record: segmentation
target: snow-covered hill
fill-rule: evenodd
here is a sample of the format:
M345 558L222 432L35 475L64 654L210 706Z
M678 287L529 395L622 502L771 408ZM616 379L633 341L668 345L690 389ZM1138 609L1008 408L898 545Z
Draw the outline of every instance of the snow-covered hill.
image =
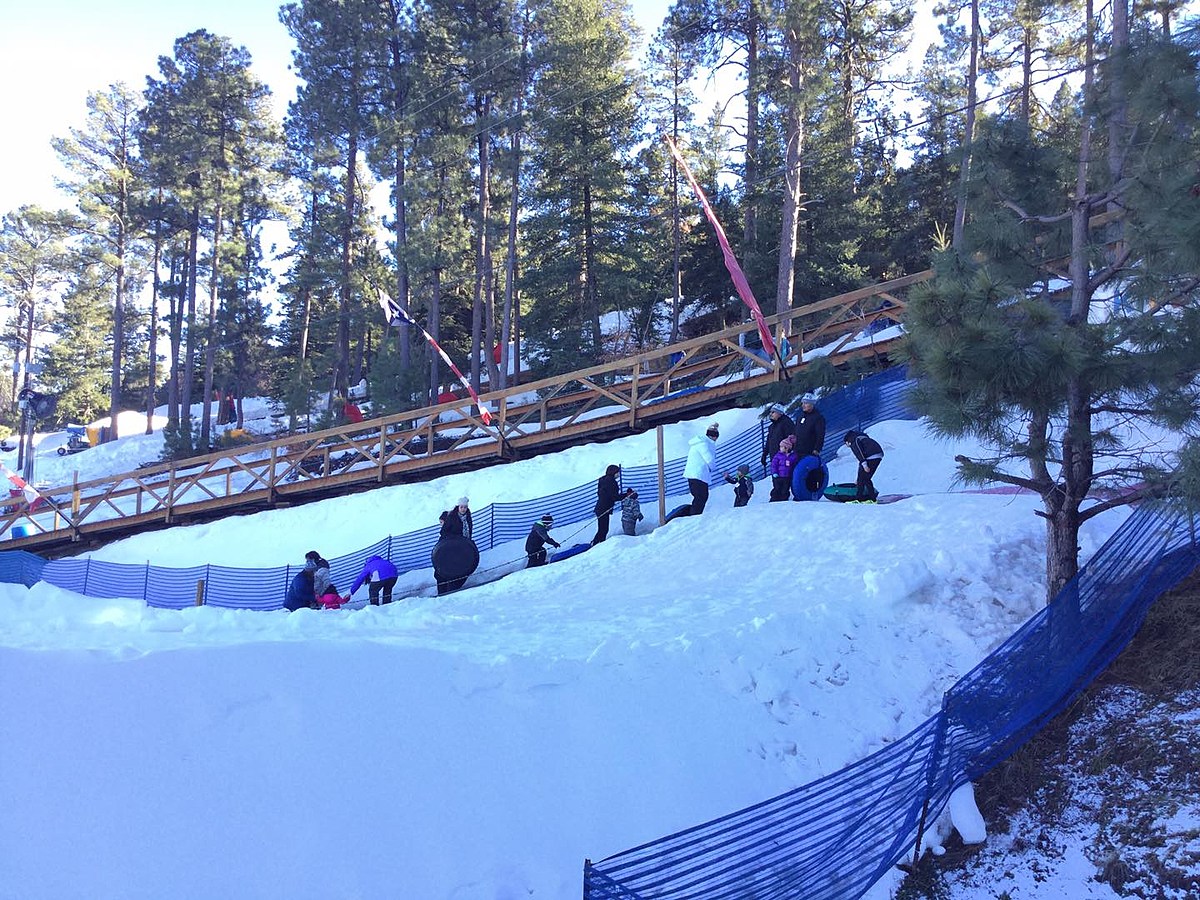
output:
M1043 603L1043 534L1035 497L956 492L952 456L975 449L934 442L917 423L886 422L870 430L888 453L876 481L882 491L915 495L895 504L768 503L764 485L745 509L732 509L732 488L716 488L705 515L655 528L653 502L638 537L617 534L586 553L539 570L522 571L518 542L489 552L482 566L515 571L498 581L445 597L420 596L430 573L407 575L392 606L326 612L164 611L133 601L91 600L49 586L0 588L0 832L14 837L0 853L0 898L337 897L487 900L578 897L583 863L762 800L850 763L914 727L938 707L942 692ZM182 566L210 562L253 567L300 561L309 548L334 556L427 524L463 493L475 504L544 496L595 478L612 462L633 466L653 459L653 435L644 435L464 475L130 538L96 553L102 558ZM1084 559L1121 523L1121 510L1101 515L1085 532ZM668 428L668 456L678 456L707 419ZM726 435L754 424L753 411L732 410L718 417ZM830 467L833 480L852 480L853 462L845 451ZM554 532L566 544L591 538L586 524ZM871 897L886 898L895 880L877 886Z

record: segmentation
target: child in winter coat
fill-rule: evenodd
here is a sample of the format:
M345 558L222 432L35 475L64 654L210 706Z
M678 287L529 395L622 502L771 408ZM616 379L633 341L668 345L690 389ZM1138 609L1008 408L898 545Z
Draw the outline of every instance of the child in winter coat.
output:
M631 488L627 490L621 503L622 513L622 527L625 534L631 536L636 535L637 525L644 517L641 511L637 492Z
M317 601L320 607L326 609L336 609L341 607L349 598L344 598L331 588L328 593L318 597Z
M798 461L798 456L795 451L795 436L788 436L781 441L779 451L773 456L770 466L770 470L772 477L772 489L770 497L770 502L784 501L789 499L793 469Z
M547 564L547 556L546 545L549 544L557 548L562 545L551 537L548 530L553 526L553 514L546 513L532 526L526 542L525 549L527 556L527 569Z
M738 468L736 478L728 473L724 475L726 482L735 486L735 496L734 508L743 507L747 505L753 493L754 487L753 481L749 474L749 464L741 464Z

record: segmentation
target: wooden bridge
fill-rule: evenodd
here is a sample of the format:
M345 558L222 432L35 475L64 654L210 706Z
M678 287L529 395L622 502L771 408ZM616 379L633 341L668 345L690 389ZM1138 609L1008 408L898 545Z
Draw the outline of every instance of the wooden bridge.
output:
M68 553L146 530L304 502L380 486L417 481L595 441L604 441L724 407L737 395L785 377L780 364L744 344L756 335L756 325L749 322L609 363L483 395L481 401L493 415L486 425L469 399L401 413L310 433L298 434L181 461L163 463L122 474L43 489L33 507L20 500L0 514L0 533L10 535L3 549L28 549L51 555ZM831 297L766 319L774 334L788 338L790 372L821 355L838 364L857 358L885 358L899 336L897 328L873 337L873 331L902 320L908 288L933 276L927 271Z

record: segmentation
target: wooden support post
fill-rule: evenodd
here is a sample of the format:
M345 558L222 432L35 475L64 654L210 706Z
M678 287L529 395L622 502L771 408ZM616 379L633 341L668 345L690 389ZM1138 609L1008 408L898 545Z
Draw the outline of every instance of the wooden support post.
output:
M636 429L638 408L638 392L639 384L640 364L635 362L633 368L632 375L630 405L630 413L629 426L631 430Z
M74 470L73 479L72 504L72 517L77 517L79 512L81 499L80 491L78 486L79 476L78 470Z
M665 474L663 426L659 425L656 429L658 476L658 489L659 521L660 525L666 518L665 499Z
M387 429L386 425L380 425L377 462L378 462L377 482L381 484L384 480L385 464L385 450Z
M205 589L205 579L198 579L196 587L195 606L200 606L204 605Z
M166 500L166 506L164 518L164 522L171 523L171 512L174 494L175 484L175 469L173 465L169 471L168 486L168 490Z

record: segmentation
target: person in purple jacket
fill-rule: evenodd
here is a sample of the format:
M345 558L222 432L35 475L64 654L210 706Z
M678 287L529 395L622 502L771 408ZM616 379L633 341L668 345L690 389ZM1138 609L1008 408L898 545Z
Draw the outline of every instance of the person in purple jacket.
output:
M792 473L799 458L795 450L796 439L793 435L789 435L780 442L779 449L772 458L770 465L770 473L772 477L772 487L769 502L785 501L789 498L791 487Z
M380 605L380 595L382 591L382 604L389 604L392 600L392 592L398 576L396 567L388 559L376 555L368 558L361 572L350 590L350 596L365 582L369 588L369 597L371 605Z

